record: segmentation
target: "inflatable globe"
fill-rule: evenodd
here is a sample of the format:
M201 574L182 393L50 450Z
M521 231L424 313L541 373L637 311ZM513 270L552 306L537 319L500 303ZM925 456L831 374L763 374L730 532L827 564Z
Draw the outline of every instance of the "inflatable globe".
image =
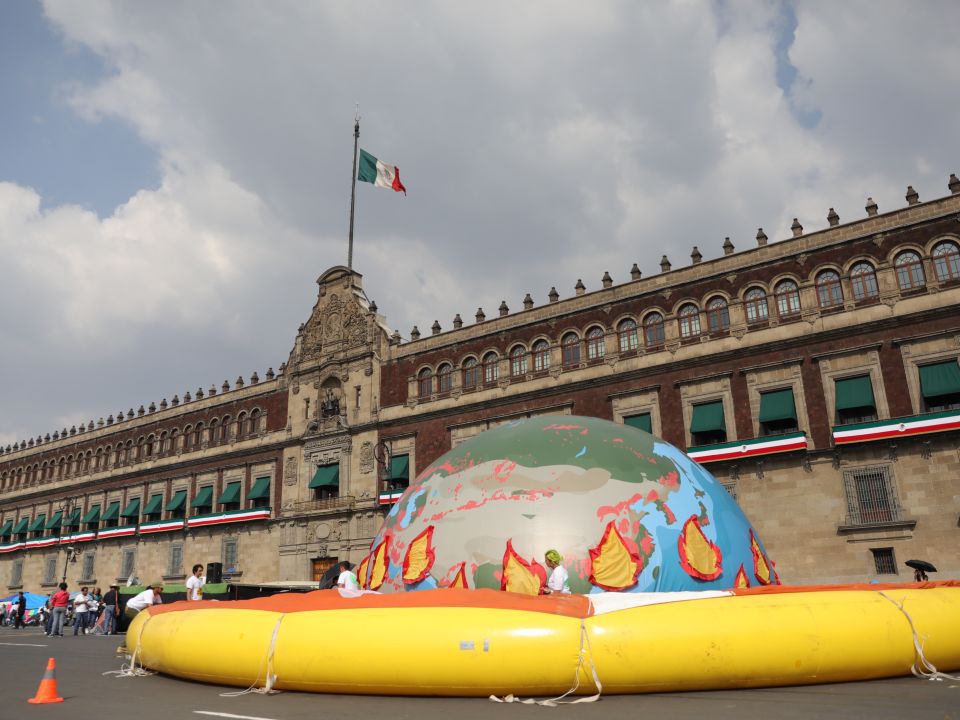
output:
M491 588L538 594L546 581L545 552L553 548L562 555L572 593L611 591L635 592L722 589L780 583L761 542L736 502L712 475L677 448L639 429L590 417L546 416L506 423L460 444L423 471L393 507L357 572L363 588L385 592L448 587Z

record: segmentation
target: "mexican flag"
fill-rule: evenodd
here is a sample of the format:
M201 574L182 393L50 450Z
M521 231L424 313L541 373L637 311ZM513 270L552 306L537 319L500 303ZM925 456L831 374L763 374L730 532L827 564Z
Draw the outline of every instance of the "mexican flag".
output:
M359 165L357 179L361 181L371 183L376 186L388 188L406 193L406 189L400 181L399 170L396 166L386 164L364 150L360 149Z

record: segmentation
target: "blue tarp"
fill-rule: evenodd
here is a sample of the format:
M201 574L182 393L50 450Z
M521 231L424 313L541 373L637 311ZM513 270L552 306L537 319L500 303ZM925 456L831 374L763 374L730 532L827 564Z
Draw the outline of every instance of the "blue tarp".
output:
M39 594L29 592L25 592L26 606L28 610L33 610L38 609L45 604L47 597ZM14 603L18 601L18 594L14 594L0 599L0 603Z

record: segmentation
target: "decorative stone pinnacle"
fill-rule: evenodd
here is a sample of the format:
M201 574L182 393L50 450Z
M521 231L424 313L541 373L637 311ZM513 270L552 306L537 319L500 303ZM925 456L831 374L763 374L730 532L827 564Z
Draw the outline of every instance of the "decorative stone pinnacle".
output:
M634 263L630 271L631 279L633 280L637 280L641 279L642 275L637 263Z
M724 241L723 246L724 254L729 255L733 253L735 248L728 235Z
M485 318L485 314L482 308L483 307L479 307L475 315L475 319L477 323L484 322Z
M948 181L948 188L952 194L960 194L960 179L952 172Z
M919 204L919 195L912 185L908 185L905 197L909 205L914 205Z
M238 389L243 388L245 383L242 376L238 376L238 377L235 382L235 387Z
M872 217L878 215L878 206L872 197L868 197L865 207L868 216Z
M549 302L554 303L558 302L559 296L558 292L557 292L555 287L551 287L551 288L548 294Z
M509 309L504 299L499 306L498 311L500 317L506 317L509 313Z
M185 392L183 400L185 403L190 402L191 402L192 398L191 394L189 391Z
M421 335L417 325L414 325L410 333L410 337L411 341L415 341L419 339Z
M768 239L762 228L758 228L758 231L756 235L756 239L758 246L766 246Z
M803 228L796 217L795 217L791 226L792 233L794 238L802 236L803 232Z
M253 371L253 372L250 377L250 382L251 384L255 384L259 383L259 376L257 372L258 371Z
M523 306L525 310L529 310L533 308L534 302L530 294L531 293L527 293L523 300Z
M671 268L671 264L666 254L664 254L661 259L660 263L661 271L665 273L665 272L669 272Z
M151 402L148 408L148 412L152 413L156 412L156 406L154 402Z
M273 379L275 376L275 374L272 367L268 367L268 369L265 375L265 376L268 381Z
M453 326L455 330L461 329L463 325L463 320L458 312L453 319Z
M613 281L608 271L605 272L602 278L602 287L607 288L612 287Z
M692 264L699 264L702 260L702 255L699 250L697 246L694 246L692 250L691 255Z
M828 222L830 227L834 227L838 225L840 219L838 215L833 207L831 207L828 212L827 217Z
M435 320L431 328L433 336L434 335L440 334L441 330L441 326L437 319Z
M575 286L575 293L578 297L585 293L585 286L582 281L583 280L579 278Z
M175 407L179 405L180 401L178 395L175 394L172 399L171 404Z
M378 310L378 307L375 301L371 300L369 307L370 312L375 314Z

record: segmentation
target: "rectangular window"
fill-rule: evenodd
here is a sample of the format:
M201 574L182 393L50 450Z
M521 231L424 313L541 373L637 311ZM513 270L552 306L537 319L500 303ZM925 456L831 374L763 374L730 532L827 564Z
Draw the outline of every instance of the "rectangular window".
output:
M213 499L213 485L208 485L200 488L196 496L190 506L195 509L197 515L203 514L211 512Z
M307 486L314 491L314 498L320 500L325 500L335 498L339 496L339 463L332 463L330 464L318 466L314 476Z
M960 408L960 366L955 358L944 362L924 365L918 367L925 412L938 412Z
M11 587L20 587L22 584L23 558L14 560L12 564L9 585Z
M168 512L169 519L179 519L184 518L186 510L186 503L187 489L180 489L175 491L170 501L165 508Z
M848 525L854 526L884 523L902 520L901 513L889 466L876 466L845 471L843 475L848 509Z
M222 560L224 573L229 574L239 571L238 550L238 540L235 538L224 538L222 542Z
M247 499L251 506L255 508L270 507L270 476L257 478L248 494Z
M168 562L167 573L170 576L182 575L183 573L182 565L183 555L183 545L178 543L170 546Z
M399 454L392 456L390 464L390 476L388 484L390 490L400 490L409 486L409 454Z
M798 430L794 397L792 388L761 392L759 418L761 435L770 435L794 432Z
M240 508L241 490L241 481L234 481L227 484L223 492L218 499L218 502L224 511L236 510Z
M652 428L651 415L649 412L623 417L624 424L633 427L643 430L648 433L652 433Z
M876 405L869 374L855 377L835 380L836 402L836 414L838 425L873 421L877 419Z
M160 520L163 507L163 496L160 492L152 495L143 510L143 515L145 520L150 521Z
M43 582L45 584L52 584L56 582L57 560L57 556L50 556L45 559L44 575Z
M873 556L876 574L898 574L895 559L893 547L887 547L885 548L871 548L871 552Z
M85 552L83 555L82 574L81 581L89 582L95 579L94 569L95 565L95 556L93 552Z
M722 401L717 401L695 405L694 404L690 429L691 438L694 446L708 445L726 442L727 436L725 425L724 413Z
M134 574L135 564L135 549L124 549L122 553L122 559L119 577L129 579Z

